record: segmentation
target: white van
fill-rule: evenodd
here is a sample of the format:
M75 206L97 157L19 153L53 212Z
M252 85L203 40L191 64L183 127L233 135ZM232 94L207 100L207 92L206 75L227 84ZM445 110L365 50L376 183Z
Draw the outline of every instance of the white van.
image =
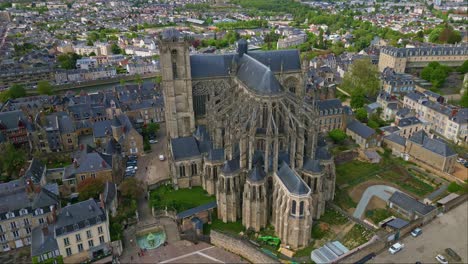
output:
M404 244L396 243L389 248L389 252L392 254L395 254L404 248Z

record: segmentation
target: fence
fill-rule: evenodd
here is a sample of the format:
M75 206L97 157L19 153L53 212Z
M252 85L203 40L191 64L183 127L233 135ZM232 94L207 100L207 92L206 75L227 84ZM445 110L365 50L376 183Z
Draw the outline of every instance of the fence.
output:
M161 180L155 183L147 185L147 191L151 191L158 188L159 187L163 185L171 184L172 183L172 179L168 178L170 179L167 179Z

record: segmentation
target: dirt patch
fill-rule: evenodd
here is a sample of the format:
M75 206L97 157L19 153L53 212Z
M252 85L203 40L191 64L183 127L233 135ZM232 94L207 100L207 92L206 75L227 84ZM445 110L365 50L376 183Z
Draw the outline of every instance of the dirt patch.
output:
M386 185L394 187L398 189L400 187L395 184L390 183L386 181L376 180L370 180L357 185L348 191L349 196L351 197L354 202L358 203L361 199L362 195L367 188L374 185Z
M378 208L382 208L382 209L386 208L387 202L383 200L376 196L373 196L370 200L366 208L366 210L373 210Z
M468 179L468 168L465 168L464 165L460 164L461 163L456 163L454 167L454 169L453 176L454 176L464 181Z

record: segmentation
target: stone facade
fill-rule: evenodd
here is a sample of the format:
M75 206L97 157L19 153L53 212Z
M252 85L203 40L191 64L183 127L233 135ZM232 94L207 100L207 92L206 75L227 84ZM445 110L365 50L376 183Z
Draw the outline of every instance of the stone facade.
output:
M396 48L388 46L381 49L378 68L382 72L388 67L393 69L397 73L404 73L407 68L422 68L426 66L432 61L436 61L442 64L450 66L459 66L468 59L468 48L466 44L462 44L458 45L439 46L431 47L405 48Z
M188 188L201 185L208 193L216 195L218 218L225 222L241 220L245 226L258 231L270 223L274 224L276 232L282 241L294 248L306 246L310 239L313 211L318 218L323 212L324 202L334 198L334 163L325 145L317 146L318 136L318 112L315 100L304 100L305 88L304 72L306 68L301 63L298 50L288 50L261 52L249 52L246 40L239 40L237 53L214 55L190 55L187 43L181 39L177 30L168 30L163 32L159 46L161 54L162 84L165 97L167 135L170 139L168 160L174 188ZM322 194L318 191L314 194L302 179L300 173L308 159L329 164L319 167L320 173L314 176L320 179ZM296 182L300 184L301 190L295 188ZM292 211L293 200L296 204L296 209ZM281 170L288 173L276 175ZM310 190L303 194L302 189ZM316 203L318 210L311 205Z

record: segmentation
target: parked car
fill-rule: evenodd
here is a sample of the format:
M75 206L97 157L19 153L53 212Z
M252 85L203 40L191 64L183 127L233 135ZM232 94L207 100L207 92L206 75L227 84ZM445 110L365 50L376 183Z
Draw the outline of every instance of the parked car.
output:
M448 262L443 255L440 254L435 257L438 262L442 264L448 264Z
M463 164L467 161L464 159L459 157L458 159L457 157L457 162L458 162L462 164Z
M128 170L133 170L135 171L139 168L136 166L129 166L126 168L126 172Z
M164 155L159 155L159 159L160 161L164 161L165 159Z
M421 233L422 235L422 229L418 228L414 228L416 229L412 230L411 235L414 237L416 237L420 235Z
M464 164L465 168L468 168L468 162L465 162Z
M150 145L151 144L155 144L159 142L158 141L153 139L149 140Z
M459 262L461 261L461 257L452 249L450 248L446 248L445 251L447 254L448 255L456 261Z
M400 251L404 248L404 244L398 243L393 244L389 249L389 251L391 254L395 254Z

